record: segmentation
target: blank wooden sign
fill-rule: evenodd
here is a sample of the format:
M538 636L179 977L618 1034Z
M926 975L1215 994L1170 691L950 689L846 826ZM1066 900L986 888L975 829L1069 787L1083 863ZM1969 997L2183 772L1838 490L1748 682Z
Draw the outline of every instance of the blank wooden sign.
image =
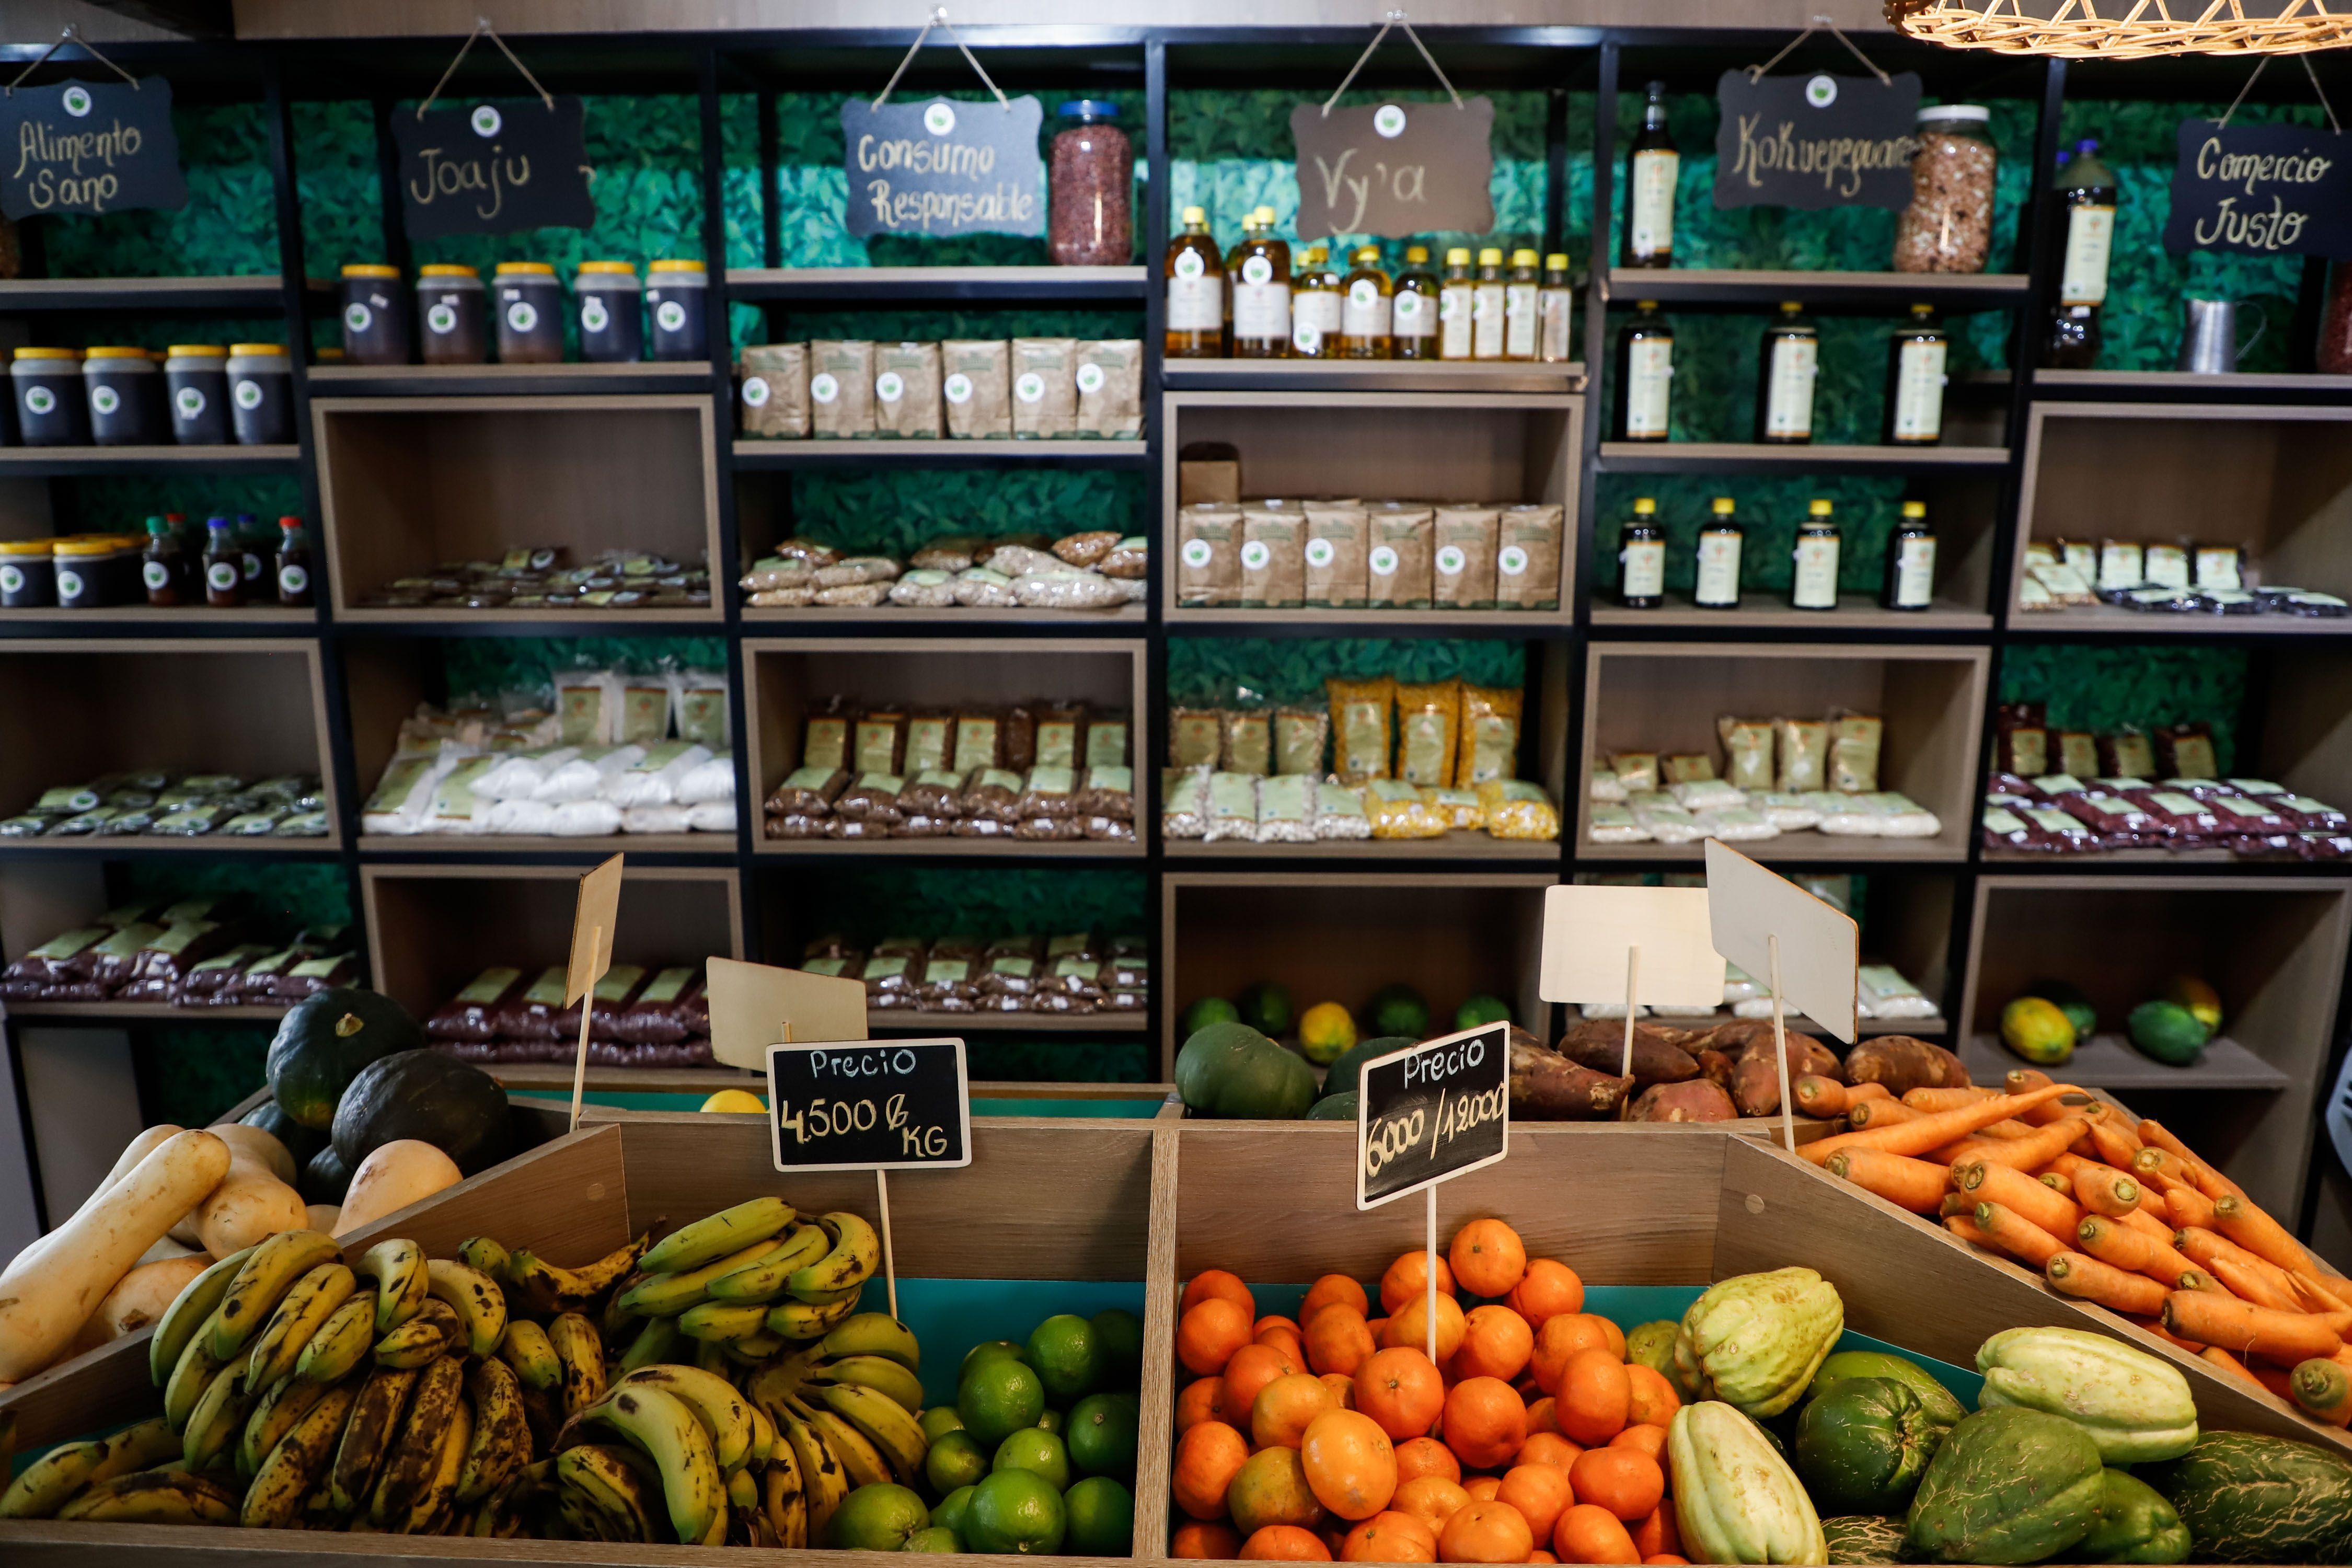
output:
M1711 837L1705 843L1712 940L1715 950L1767 984L1772 973L1771 937L1779 941L1779 993L1786 1011L1802 1013L1819 1026L1847 1045L1854 1042L1858 926L1850 917Z
M1560 885L1546 889L1539 994L1544 1000L1569 1003L1623 1003L1628 997L1628 952L1639 949L1633 981L1638 1004L1714 1008L1722 1004L1726 964L1712 944L1708 891L1703 889Z
M862 982L716 957L707 960L707 986L714 1059L726 1065L763 1072L768 1063L768 1047L788 1041L864 1041L866 1037L866 991Z
M566 1005L584 998L609 969L625 858L618 853L582 877L575 903L575 921L567 971Z

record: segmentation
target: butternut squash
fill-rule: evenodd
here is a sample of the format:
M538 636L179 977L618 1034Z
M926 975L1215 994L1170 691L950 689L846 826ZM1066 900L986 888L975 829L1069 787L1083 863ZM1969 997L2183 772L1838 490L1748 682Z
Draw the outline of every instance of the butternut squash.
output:
M276 1178L289 1185L294 1185L299 1178L299 1168L282 1142L263 1128L237 1122L218 1124L208 1129L228 1143L234 1152L241 1152L261 1163Z
M69 1347L65 1359L106 1343L158 1321L183 1288L209 1268L212 1260L203 1254L192 1254L185 1257L135 1266L100 1301Z
M201 1246L213 1258L222 1258L284 1231L307 1229L309 1226L307 1205L297 1189L278 1178L267 1165L241 1149L233 1147L228 1172L214 1191L204 1198L194 1214Z
M91 1191L76 1212L76 1218L100 1200L110 1188L155 1149L184 1130L175 1124L160 1124L142 1131L130 1141L108 1174ZM10 1267L15 1268L46 1248L56 1233L54 1229L24 1248Z
M457 1184L463 1179L457 1165L439 1147L416 1140L397 1140L383 1144L366 1157L353 1175L344 1199L336 1236L352 1234L395 1212Z

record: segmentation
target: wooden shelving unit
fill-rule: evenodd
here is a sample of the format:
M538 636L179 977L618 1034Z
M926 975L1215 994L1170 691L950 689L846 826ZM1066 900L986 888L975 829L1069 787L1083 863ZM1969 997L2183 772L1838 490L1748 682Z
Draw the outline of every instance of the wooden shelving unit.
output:
M1929 303L1945 311L2013 308L2025 302L2032 279L2021 272L1983 274L1675 268L1655 269L1612 268L1608 274L1608 300L1619 307L1645 300L1676 309L1714 306L1769 310L1785 300L1798 300L1810 310L1849 309L1866 313L1901 313L1914 302Z
M709 392L712 374L708 363L595 363L364 366L330 363L312 367L309 376L320 395L342 397L497 395L523 396Z
M872 466L990 467L1039 463L1120 468L1140 466L1147 460L1148 444L1139 440L1108 439L737 439L731 451L736 468L745 470Z
M1782 472L1859 473L2004 468L2010 460L2007 448L1994 446L1941 446L1913 447L1815 443L1782 446L1756 443L1603 441L1600 447L1600 466L1603 471L1633 474Z

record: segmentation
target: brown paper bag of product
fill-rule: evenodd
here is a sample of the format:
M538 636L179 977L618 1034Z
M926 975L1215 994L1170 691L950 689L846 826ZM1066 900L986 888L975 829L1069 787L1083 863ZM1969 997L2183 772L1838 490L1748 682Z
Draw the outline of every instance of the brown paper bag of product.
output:
M1221 506L1197 506L1180 509L1177 522L1178 539L1177 604L1188 607L1217 607L1235 605L1241 595L1240 555L1243 515L1239 509Z
M1022 438L1061 438L1075 434L1077 393L1076 384L1077 341L1066 338L1015 338L1011 342L1011 368L1013 379L1012 426L1014 437Z
M1491 507L1442 506L1435 509L1433 521L1433 605L1443 608L1487 609L1495 607L1499 510Z
M941 358L939 343L927 342L878 344L876 352L875 426L879 436L905 439L939 439L941 434Z
M1433 508L1398 501L1368 503L1369 538L1367 608L1427 608L1432 603L1433 588Z
M1527 504L1504 508L1498 519L1496 591L1496 606L1506 609L1558 610L1560 603L1559 579L1563 545L1563 508L1556 504Z
M1142 412L1142 345L1139 340L1084 341L1077 345L1075 381L1076 395L1076 426L1078 436L1098 438L1136 438L1140 433Z
M1252 504L1243 509L1240 603L1244 607L1280 608L1298 607L1304 604L1304 551L1306 521L1302 510L1295 505Z
M950 438L1004 438L1012 436L1010 354L1008 342L1003 340L950 340L940 343L946 427Z
M819 437L844 438L869 437L874 434L873 398L875 346L871 342L817 340L809 344L810 391L813 436Z
M1305 601L1309 605L1360 609L1365 605L1368 585L1369 526L1367 510L1360 505L1336 505L1310 502L1306 505Z
M795 342L749 346L743 350L740 368L739 399L744 435L770 438L806 437L810 431L809 371L806 344Z

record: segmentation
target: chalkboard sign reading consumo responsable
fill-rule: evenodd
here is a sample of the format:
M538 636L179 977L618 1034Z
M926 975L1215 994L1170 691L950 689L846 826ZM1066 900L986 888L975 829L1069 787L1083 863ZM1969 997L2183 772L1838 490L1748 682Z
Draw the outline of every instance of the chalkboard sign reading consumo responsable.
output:
M595 220L582 99L561 96L551 106L540 99L489 100L417 113L405 109L393 115L392 126L398 153L404 228L413 241L459 233L501 234L551 226L586 230Z
M1034 237L1045 233L1045 170L1038 146L1043 105L1032 95L1000 102L940 100L876 106L856 98L841 107L847 190L845 221L852 235L908 234L938 237L986 232Z
M11 219L65 213L97 216L134 209L177 209L189 200L172 116L172 85L163 78L148 78L138 83L70 81L37 88L19 88L0 98L0 211Z
M964 1043L960 1037L922 1040L772 1045L767 1055L774 1165L780 1172L958 1167L971 1163L969 1098Z
M2244 123L2230 125L2193 119L2180 121L2164 246L2175 255L2196 249L2264 255L2301 254L2338 258L2352 258L2352 135L2285 123Z
M1753 78L1746 70L1730 70L1719 78L1715 204L1719 209L1766 204L1811 211L1842 206L1874 206L1900 212L1910 204L1913 189L1911 162L1918 144L1912 133L1921 92L1920 77L1906 71L1887 80L1827 74Z
M1509 1026L1506 1021L1433 1039L1365 1065L1359 1110L1358 1208L1367 1210L1505 1158L1507 1147Z

